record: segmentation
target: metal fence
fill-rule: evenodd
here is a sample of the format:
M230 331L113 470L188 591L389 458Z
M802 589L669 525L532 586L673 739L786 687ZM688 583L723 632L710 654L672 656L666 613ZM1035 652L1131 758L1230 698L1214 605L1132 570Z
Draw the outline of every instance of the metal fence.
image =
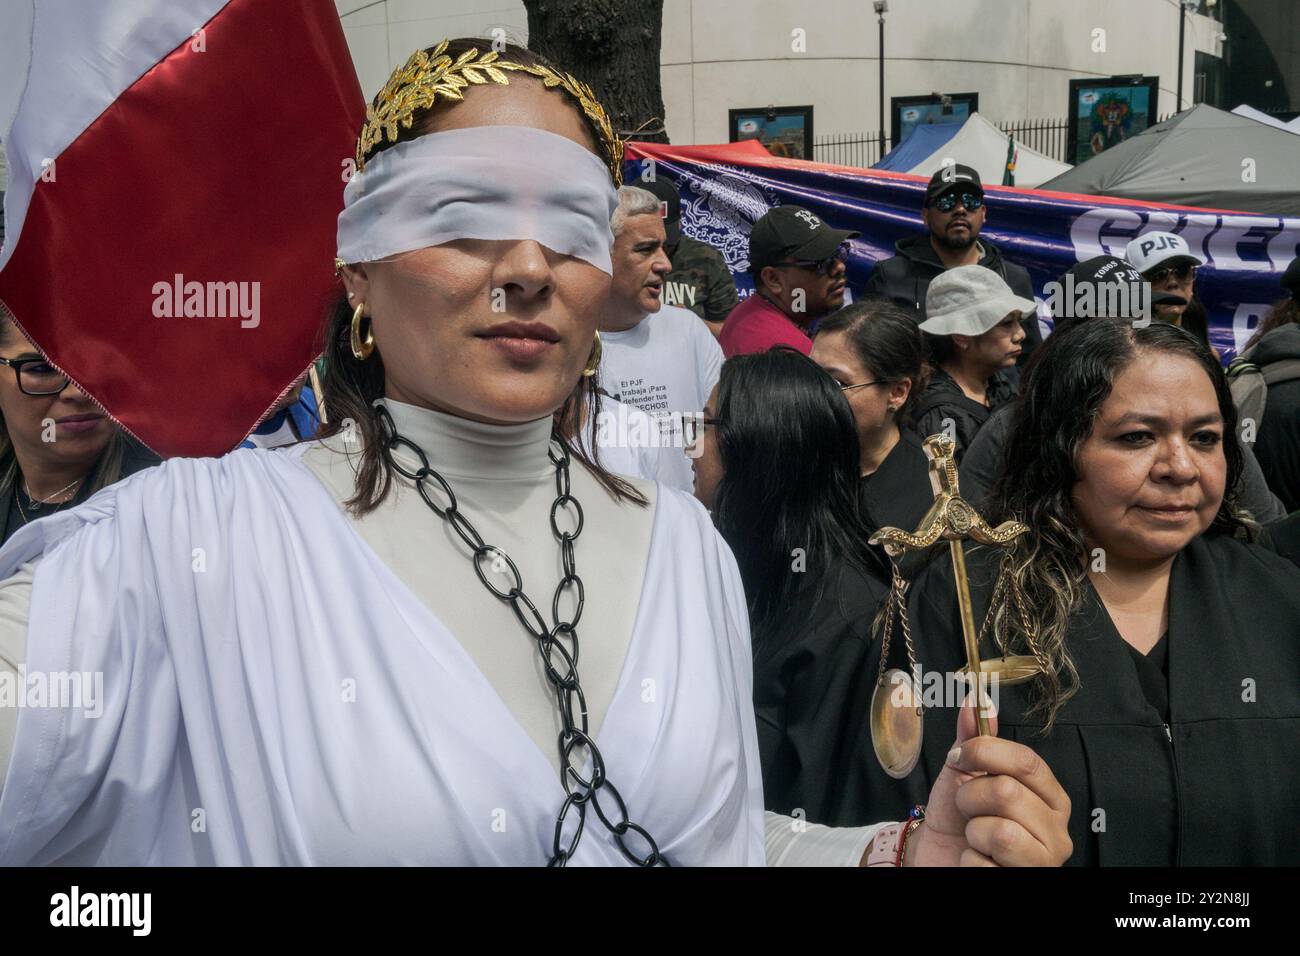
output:
M815 161L840 165L866 168L872 166L881 159L880 136L857 133L846 133L814 137L813 157ZM885 140L887 152L890 143L886 136Z
M1069 124L1065 118L1003 121L996 124L1001 131L1012 136L1022 145L1038 151L1060 162L1072 163L1072 159L1067 155L1069 143ZM880 135L860 133L845 133L815 136L813 157L816 161L863 168L872 166L881 159ZM1158 122L1163 122L1176 114L1171 113L1158 117ZM886 153L893 144L885 137Z
M999 129L1016 139L1018 143L1042 153L1060 162L1070 162L1067 157L1069 125L1065 119L1050 119L1042 120L1027 119L1016 121L1005 121L996 124Z

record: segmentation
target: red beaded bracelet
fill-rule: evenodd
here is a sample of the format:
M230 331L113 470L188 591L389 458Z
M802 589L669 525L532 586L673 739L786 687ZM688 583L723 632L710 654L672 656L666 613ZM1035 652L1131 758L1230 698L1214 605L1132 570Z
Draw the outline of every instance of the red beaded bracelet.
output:
M901 868L907 840L911 833L925 820L925 805L915 805L911 811L900 836L894 866Z

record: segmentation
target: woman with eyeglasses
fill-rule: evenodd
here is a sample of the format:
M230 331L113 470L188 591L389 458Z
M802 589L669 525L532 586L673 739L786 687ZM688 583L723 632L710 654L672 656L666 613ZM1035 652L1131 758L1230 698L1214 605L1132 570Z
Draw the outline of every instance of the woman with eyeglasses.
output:
M914 530L933 502L928 476L928 462L910 418L931 376L922 334L909 315L887 301L877 299L855 303L832 314L821 323L814 338L812 359L831 375L847 399L855 421L859 447L860 488L863 517L872 532L884 526Z
M0 544L27 524L83 502L98 490L161 460L121 431L68 377L46 362L5 311L0 308L0 362L8 371L0 370L0 501Z
M926 295L927 320L920 325L931 351L935 371L919 402L916 413L917 431L921 437L942 433L955 440L957 461L993 412L1014 397L1015 387L999 373L1014 367L1026 336L1022 321L1035 310L1035 302L1015 295L998 273L977 264L947 270L931 282Z

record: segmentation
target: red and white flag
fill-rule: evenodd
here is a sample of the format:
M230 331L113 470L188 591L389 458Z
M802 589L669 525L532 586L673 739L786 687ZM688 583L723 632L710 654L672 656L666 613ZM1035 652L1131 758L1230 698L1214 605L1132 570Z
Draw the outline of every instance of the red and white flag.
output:
M238 444L312 361L332 288L336 219L365 107L333 0L5 0L0 7L0 135L8 161L4 247L0 254L0 300L42 352L131 433L162 455L218 455Z

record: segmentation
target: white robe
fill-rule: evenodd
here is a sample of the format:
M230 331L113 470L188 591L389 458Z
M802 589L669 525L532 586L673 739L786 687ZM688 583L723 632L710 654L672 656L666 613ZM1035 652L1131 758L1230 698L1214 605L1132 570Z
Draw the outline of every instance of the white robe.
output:
M103 672L103 715L91 718L81 707L23 709L0 802L0 864L331 864L526 865L546 863L563 791L555 771L457 641L365 544L318 480L300 463L301 447L281 452L241 451L220 459L174 460L103 491L81 507L24 528L0 553L0 579L42 553L32 588L26 672ZM761 776L754 723L747 616L739 573L701 506L671 491L658 499L640 606L623 671L597 737L610 777L627 802L630 819L649 830L670 862L682 865L762 865L764 860ZM625 860L591 811L573 865L619 864Z

